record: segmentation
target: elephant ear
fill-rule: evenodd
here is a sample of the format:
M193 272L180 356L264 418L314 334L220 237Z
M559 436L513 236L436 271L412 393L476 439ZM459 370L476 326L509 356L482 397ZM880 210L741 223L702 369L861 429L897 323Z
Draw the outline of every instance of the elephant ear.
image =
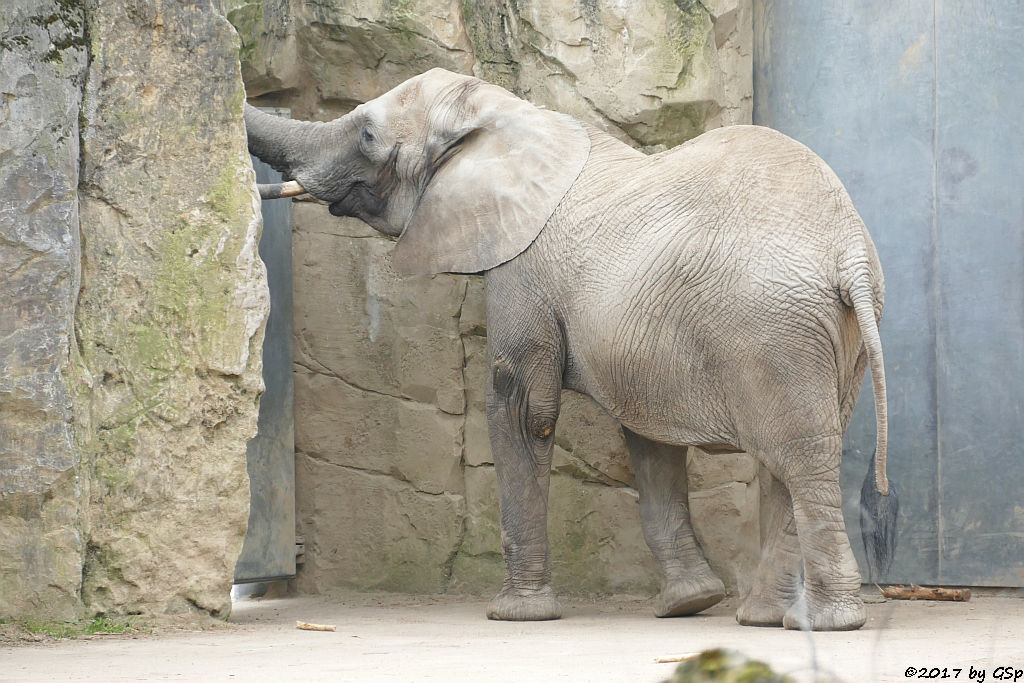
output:
M402 274L473 273L491 269L517 256L533 242L580 173L588 157L591 143L583 127L571 117L541 109L516 97L504 89L475 79L465 79L437 100L429 111L426 151L428 181L406 224L394 252L393 265Z

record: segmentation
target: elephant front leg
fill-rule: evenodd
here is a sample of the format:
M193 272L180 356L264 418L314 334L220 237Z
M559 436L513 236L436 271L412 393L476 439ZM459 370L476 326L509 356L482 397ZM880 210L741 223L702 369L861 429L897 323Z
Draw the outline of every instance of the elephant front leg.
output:
M655 614L659 617L683 616L699 612L720 602L725 596L725 587L707 563L692 528L688 508L688 486L685 463L686 449L653 442L623 428L635 473L640 500L641 522L645 539L658 563L661 576L661 589L655 601Z
M562 609L551 586L550 550L547 535L547 504L555 425L559 406L561 383L560 368L550 359L517 359L513 362L500 355L489 363L491 368L487 396L488 424L499 489L503 553L506 565L506 575L502 589L488 606L488 618L498 620L547 620L560 618Z

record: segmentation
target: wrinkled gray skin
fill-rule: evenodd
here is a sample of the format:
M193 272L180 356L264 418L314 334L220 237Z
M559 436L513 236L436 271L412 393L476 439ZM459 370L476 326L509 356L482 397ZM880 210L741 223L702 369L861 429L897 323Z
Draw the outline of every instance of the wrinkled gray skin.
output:
M250 151L329 203L331 214L355 216L398 240L394 267L404 273L485 272L488 333L487 415L499 487L506 580L487 611L493 619L534 620L559 618L562 610L552 589L546 513L554 430L562 387L590 395L622 423L636 473L645 538L660 565L662 585L655 607L659 617L696 613L722 600L725 587L709 568L692 530L687 505L685 447L694 445L713 453L745 451L755 455L774 477L770 519L756 580L736 615L741 623L819 629L858 629L866 619L858 592L861 580L844 527L839 480L841 444L869 359L874 379L880 453L876 484L886 494L884 377L877 328L883 297L882 273L870 237L837 178L814 153L780 133L750 125L713 130L675 149L650 157L560 114L536 108L497 87L438 69L414 78L330 124L280 121L247 107Z

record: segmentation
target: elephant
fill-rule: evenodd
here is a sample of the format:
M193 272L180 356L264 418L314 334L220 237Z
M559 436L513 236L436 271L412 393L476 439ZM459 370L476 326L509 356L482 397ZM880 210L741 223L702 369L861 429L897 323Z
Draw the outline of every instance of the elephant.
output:
M881 266L869 234L842 184L826 163L802 144L769 128L745 125L714 129L668 151L648 156L593 126L522 100L504 89L469 76L433 68L331 122L286 121L245 105L249 150L328 207L333 216L355 216L385 235L397 237L392 266L401 274L483 273L486 293L487 361L486 413L498 484L505 579L486 616L501 620L557 620L563 610L552 588L546 520L554 432L563 388L587 394L621 423L636 476L643 535L659 566L661 587L654 604L657 617L695 614L723 600L725 588L708 564L690 525L683 446L713 453L749 452L766 467L776 489L753 585L736 612L740 624L823 630L857 629L865 622L860 576L841 513L839 475L842 441L867 368L871 369L877 429L875 484L883 499L889 494L886 470L887 416L880 325L884 292Z

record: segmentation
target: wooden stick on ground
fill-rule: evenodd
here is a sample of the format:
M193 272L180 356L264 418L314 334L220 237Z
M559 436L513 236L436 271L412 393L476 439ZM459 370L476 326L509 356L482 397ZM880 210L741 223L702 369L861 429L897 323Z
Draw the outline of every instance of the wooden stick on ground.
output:
M964 601L970 600L971 592L969 588L962 588L927 587L911 584L907 586L898 585L881 588L882 595L887 598L894 599L917 600Z
M300 621L296 621L296 628L301 630L320 631L336 631L336 625L328 625L316 624Z
M700 656L700 652L693 652L680 655L676 655L657 657L654 659L655 663L673 663L686 661Z

